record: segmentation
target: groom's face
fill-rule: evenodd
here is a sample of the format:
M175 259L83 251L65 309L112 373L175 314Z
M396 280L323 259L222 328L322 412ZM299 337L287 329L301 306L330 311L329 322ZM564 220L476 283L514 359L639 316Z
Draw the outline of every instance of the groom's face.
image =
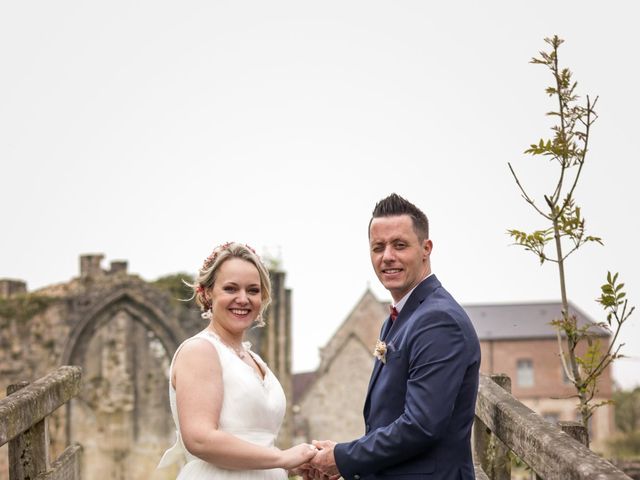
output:
M375 218L371 221L369 236L371 261L377 276L382 284L391 294L395 302L399 301L405 295L430 273L430 263L429 258L433 243L428 239L420 240L414 229L412 220L409 215L396 216Z

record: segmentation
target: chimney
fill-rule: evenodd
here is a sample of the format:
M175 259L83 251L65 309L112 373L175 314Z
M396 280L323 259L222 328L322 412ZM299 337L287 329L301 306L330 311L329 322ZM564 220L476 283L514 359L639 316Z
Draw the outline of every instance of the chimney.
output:
M124 260L119 260L117 261L111 261L110 264L110 269L109 273L112 274L127 274L128 262Z
M0 279L0 298L7 299L15 295L27 292L27 287L25 282L21 280L13 279Z
M81 278L95 278L100 276L104 273L101 268L101 262L104 257L104 254L85 254L80 256L80 274Z

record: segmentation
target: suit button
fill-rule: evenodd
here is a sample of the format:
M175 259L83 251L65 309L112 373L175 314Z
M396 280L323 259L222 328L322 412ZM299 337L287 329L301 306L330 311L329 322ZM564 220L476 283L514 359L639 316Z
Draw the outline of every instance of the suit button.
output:
M359 480L360 478L361 477L357 474L355 474L353 478L355 479L353 480Z

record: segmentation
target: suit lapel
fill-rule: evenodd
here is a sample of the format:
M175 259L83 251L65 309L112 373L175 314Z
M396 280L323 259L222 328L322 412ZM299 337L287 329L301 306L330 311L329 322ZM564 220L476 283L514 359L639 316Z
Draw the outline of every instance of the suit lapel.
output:
M389 344L390 343L388 339L393 337L398 332L419 306L433 291L441 285L435 275L431 275L415 288L394 322L389 317L384 324L382 329L380 338L384 340ZM384 364L380 361L376 359L370 380L364 407L364 417L367 418L369 413L371 393Z
M368 415L368 411L370 406L370 396L373 385L382 367L383 363L376 358L374 362L374 367L371 375L364 407L364 413L365 419ZM380 338L383 339L385 338L392 326L392 323L390 317L385 321L381 330Z

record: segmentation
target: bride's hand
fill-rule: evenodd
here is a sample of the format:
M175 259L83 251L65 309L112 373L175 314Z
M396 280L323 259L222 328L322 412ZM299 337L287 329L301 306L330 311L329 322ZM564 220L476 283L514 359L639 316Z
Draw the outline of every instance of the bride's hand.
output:
M281 452L281 467L288 470L291 470L310 461L315 456L318 451L313 445L303 443L282 451Z

